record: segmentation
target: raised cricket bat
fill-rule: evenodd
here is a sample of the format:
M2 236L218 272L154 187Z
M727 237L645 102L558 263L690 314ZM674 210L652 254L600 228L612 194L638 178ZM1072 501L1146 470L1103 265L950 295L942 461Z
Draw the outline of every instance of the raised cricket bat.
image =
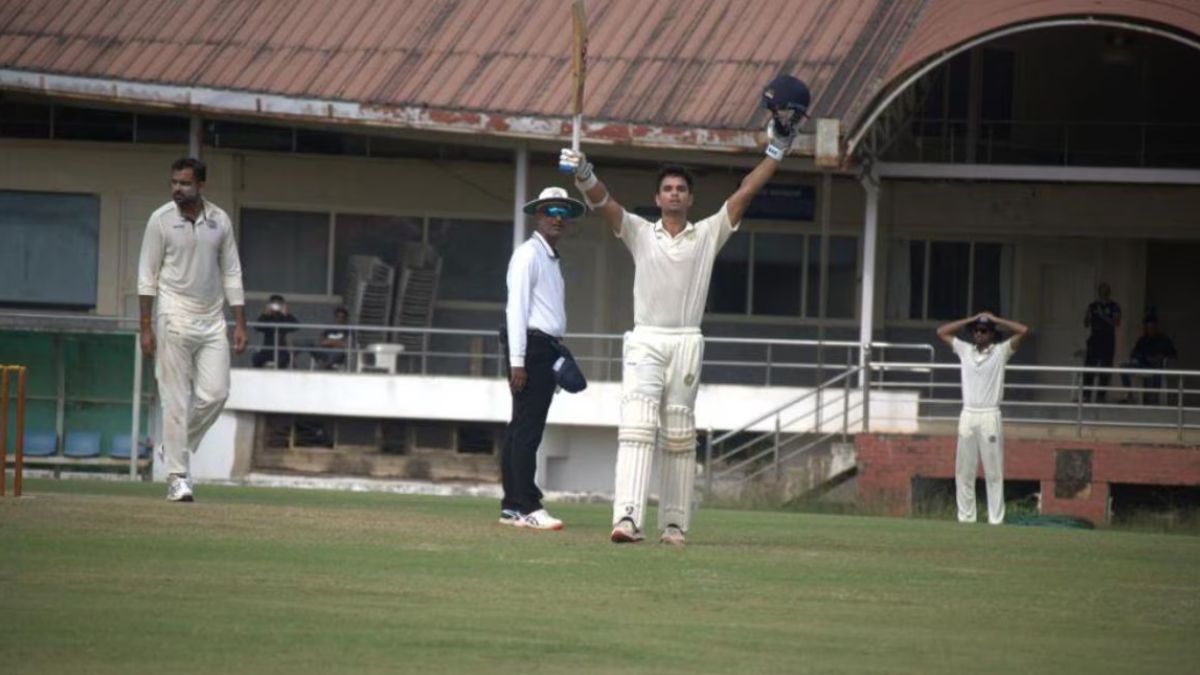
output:
M582 120L582 115L586 73L587 33L585 0L572 0L573 45L572 60L572 76L573 80L572 95L572 111L573 115L571 148L575 151L579 151ZM571 174L571 168L560 164L560 171Z

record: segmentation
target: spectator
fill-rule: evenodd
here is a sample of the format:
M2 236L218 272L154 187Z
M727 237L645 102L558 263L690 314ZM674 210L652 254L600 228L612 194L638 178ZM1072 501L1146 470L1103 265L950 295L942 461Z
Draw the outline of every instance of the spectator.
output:
M1112 368L1115 352L1115 341L1116 329L1121 324L1121 310L1119 305L1111 299L1111 287L1103 281L1098 287L1098 299L1089 304L1085 313L1084 324L1090 331L1086 346L1085 367ZM1097 403L1105 403L1110 377L1108 373L1097 374L1085 372L1083 376L1083 397L1085 402L1089 402L1093 399L1091 386L1094 380L1098 380L1098 388L1094 398Z
M261 348L255 351L252 357L252 365L257 369L273 363L277 369L286 369L290 366L291 356L287 335L297 329L272 326L261 326L255 327L263 336ZM276 294L271 296L263 313L258 317L257 322L261 324L295 324L299 321L289 313L284 296Z
M340 369L345 363L347 346L352 342L350 331L346 328L333 328L324 330L318 344L320 349L313 351L313 358L319 369L326 370ZM334 323L344 327L348 323L349 315L345 307L340 306L334 309Z
M1177 358L1176 350L1170 338L1158 331L1157 318L1152 314L1148 314L1143 322L1143 334L1137 341L1131 352L1130 360L1122 364L1121 368L1156 369L1163 369L1167 359ZM1157 389L1161 385L1162 376L1154 375L1146 378L1146 388ZM1157 404L1157 393L1146 392L1143 401L1152 404ZM1131 387L1131 376L1126 373L1121 374L1123 384L1127 389Z

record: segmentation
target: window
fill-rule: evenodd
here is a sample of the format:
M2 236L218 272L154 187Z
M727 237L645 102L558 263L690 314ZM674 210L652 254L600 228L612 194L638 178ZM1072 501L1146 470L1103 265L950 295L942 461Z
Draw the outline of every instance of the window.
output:
M890 246L888 294L886 309L886 318L899 319L953 320L981 311L991 311L1001 315L1010 313L1013 278L1014 245L998 243L894 239Z
M248 207L241 210L239 249L246 289L253 292L293 294L330 295L342 293L352 256L373 256L397 271L404 263L407 249L427 241L443 260L438 293L439 300L503 303L506 297L505 278L511 245L511 229L509 222L345 213L283 211Z
M435 219L429 221L429 242L442 258L443 264L439 288L439 299L465 301L506 302L506 273L512 246L512 231L510 223L497 221Z
M244 285L250 291L290 294L326 294L328 290L329 213L297 212L246 208L241 210L241 234L238 254L242 262Z
M820 316L821 282L821 236L814 234L802 234L754 232L734 236L720 252L715 263L706 310L711 313L816 318ZM858 267L858 245L855 236L830 236L828 243L828 289L825 293L826 318L851 318L855 317Z
M335 216L335 240L334 247L335 273L333 291L340 292L346 282L350 256L375 256L394 269L399 267L406 244L422 241L423 224L421 219L411 217L340 213Z
M133 141L134 117L132 113L112 110L58 106L54 106L54 138L69 140L83 140L117 142L129 142Z
M96 306L100 201L97 195L61 193L0 191L0 304L90 309Z
M49 138L51 134L51 108L48 104L0 99L0 136L20 138Z

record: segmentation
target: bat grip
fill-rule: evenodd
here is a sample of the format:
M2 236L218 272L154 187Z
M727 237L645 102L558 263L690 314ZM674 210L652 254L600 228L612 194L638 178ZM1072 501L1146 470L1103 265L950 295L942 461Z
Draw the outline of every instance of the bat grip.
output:
M582 115L577 113L573 118L571 147L575 152L579 152L580 143ZM573 167L560 163L558 168L561 173L568 174L574 173Z

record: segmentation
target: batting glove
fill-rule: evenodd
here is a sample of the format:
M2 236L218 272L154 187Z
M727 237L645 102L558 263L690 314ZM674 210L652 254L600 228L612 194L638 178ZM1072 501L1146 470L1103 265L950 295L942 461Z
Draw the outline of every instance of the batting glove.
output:
M788 136L776 129L774 118L768 122L767 128L768 144L766 148L766 155L771 158L780 161L787 155L793 143L795 136L794 132Z
M576 186L581 190L585 192L595 186L598 181L593 172L593 166L582 152L576 151L569 148L563 148L560 155L559 166L562 171L574 174Z

